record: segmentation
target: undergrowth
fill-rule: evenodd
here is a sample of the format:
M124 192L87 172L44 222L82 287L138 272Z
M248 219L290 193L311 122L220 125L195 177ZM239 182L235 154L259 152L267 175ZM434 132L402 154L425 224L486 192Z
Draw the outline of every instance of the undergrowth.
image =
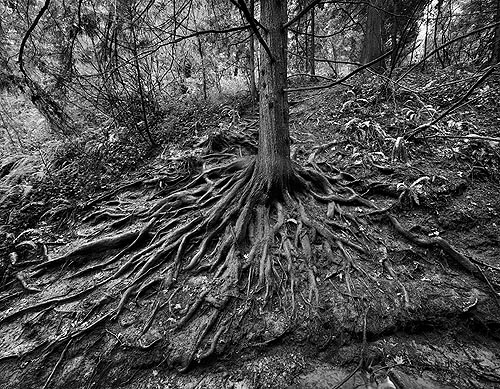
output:
M5 159L0 166L0 209L9 209L15 213L5 212L0 218L0 222L13 231L20 232L24 229L34 227L43 215L50 216L48 221L60 219L58 225L77 213L92 196L101 191L108 190L126 177L140 174L149 163L172 146L191 147L200 136L215 130L225 128L251 104L250 99L237 99L233 96L225 96L213 101L196 100L179 100L165 105L150 114L149 126L154 139L161 147L151 145L144 133L144 128L130 122L128 126L119 125L111 120L97 117L89 118L88 125L75 131L76 135L60 137L54 134L47 139L44 145L32 145L17 155L21 169L11 169L10 159ZM2 191L1 184L11 187L18 185L19 189ZM28 195L18 196L17 192L25 190L29 188ZM34 203L36 207L23 208ZM30 164L23 162L29 160Z

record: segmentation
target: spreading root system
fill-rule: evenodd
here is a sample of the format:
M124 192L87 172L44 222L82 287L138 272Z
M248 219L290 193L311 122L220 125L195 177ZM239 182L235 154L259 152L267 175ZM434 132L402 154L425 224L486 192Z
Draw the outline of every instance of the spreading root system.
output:
M439 250L478 278L484 278L476 264L443 239L423 237L405 229L393 215L393 208L401 206L405 196L411 199L411 188L375 185L369 186L325 163L315 162L320 146L310 156L305 166L293 165L296 186L286 188L280 196L268 193L259 176L256 158L222 160L187 180L170 181L163 176L161 190L156 192L149 203L134 211L123 211L124 206L114 190L112 201L106 196L92 203L93 212L84 219L99 226L99 238L76 246L67 253L30 267L17 276L23 290L3 297L1 303L10 307L0 314L0 323L12 348L1 359L19 358L31 353L41 362L57 349L56 365L42 377L47 383L52 379L62 361L83 338L101 328L116 338L115 347L135 347L142 350L161 350L163 362L181 371L224 350L227 345L235 342L239 327L268 313L277 312L288 322L270 337L253 335L255 344L270 342L304 319L314 317L323 307L322 291L326 286L336 288L346 298L355 302L366 318L370 298L381 292L379 274L388 274L393 291L405 309L412 310L412 298L391 264L387 248L388 230L406 242ZM23 343L14 328L22 323ZM103 350L103 355L115 351Z

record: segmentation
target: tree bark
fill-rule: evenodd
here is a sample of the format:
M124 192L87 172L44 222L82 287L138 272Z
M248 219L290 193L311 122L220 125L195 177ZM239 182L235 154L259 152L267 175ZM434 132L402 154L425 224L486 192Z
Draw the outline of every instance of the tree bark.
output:
M315 62L315 48L316 44L315 39L315 12L314 7L311 11L311 25L309 50L308 54L309 66L309 71L312 76L316 75Z
M391 46L392 51L391 60L391 72L396 66L397 61L399 54L399 50L401 49L398 44L399 19L399 9L397 1L393 1L392 12L393 13L392 18Z
M201 65L202 73L202 85L203 95L204 101L208 99L207 78L206 70L205 57L200 35L198 35L197 38L197 44L198 52L200 56Z
M155 146L156 144L152 136L147 115L147 108L145 98L145 94L143 84L142 75L140 67L137 46L137 36L136 32L132 13L130 13L130 26L132 37L132 53L134 57L134 62L137 78L137 84L141 105L142 114L142 118L144 122L144 129L149 140L152 146ZM139 132L143 131L137 126Z
M254 35L253 31L249 31L249 55L248 62L249 70L250 94L255 108L255 102L257 98L257 92L255 72L255 42ZM255 4L255 0L250 0L250 15L254 18Z
M368 7L367 20L366 25L364 42L361 55L361 63L366 64L383 55L384 48L383 41L383 33L385 14L383 10L385 5L385 0L372 0L371 4ZM374 70L378 72L383 72L385 69L385 62L382 60L371 67Z
M428 39L430 15L430 5L426 5L426 23L425 32L424 47L423 60L422 71L425 71L427 54L428 50Z
M289 189L293 178L293 172L290 155L289 110L285 89L287 80L287 60L286 53L287 35L283 26L286 21L286 0L261 0L261 22L267 30L264 37L270 49L272 59L265 50L261 50L261 65L259 81L260 93L259 114L260 118L259 141L256 169L257 176L267 196L273 198L281 196L285 189Z
M440 20L442 13L442 5L443 1L438 1L438 3L436 6L437 13L434 26L434 31L433 35L434 47L435 48L439 47L443 42L439 43L437 37L438 31L440 28L442 36L444 33L444 25L440 26ZM441 55L441 51L437 51L436 54L437 57L442 69L446 68L445 67L444 61Z

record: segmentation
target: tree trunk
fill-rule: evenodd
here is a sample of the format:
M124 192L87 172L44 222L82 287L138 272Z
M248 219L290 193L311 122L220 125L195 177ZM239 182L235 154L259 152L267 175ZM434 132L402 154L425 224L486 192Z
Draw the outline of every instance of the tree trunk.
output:
M425 32L424 47L423 58L422 71L425 71L426 64L426 60L428 48L428 39L430 15L430 5L427 5L426 10L426 23Z
M135 30L134 21L131 12L130 14L130 25L132 37L132 53L134 57L134 63L136 72L137 80L137 84L141 106L142 113L142 117L144 124L144 129L151 145L155 146L156 144L152 136L147 115L147 109L143 84L142 76L140 67L137 46L137 35ZM142 133L142 129L136 124L138 131Z
M255 102L257 98L257 92L255 72L255 41L254 36L252 31L250 31L249 42L249 55L248 62L249 70L250 92L252 101L255 108ZM254 17L255 5L255 0L250 0L250 13L252 17Z
M391 72L395 69L397 61L401 47L399 47L398 43L399 19L400 16L398 15L399 11L398 3L395 1L393 1L393 6L392 11L393 15L392 19L391 46L392 51L391 58Z
M440 26L440 20L442 12L442 1L438 1L438 4L436 5L437 13L434 26L434 36L433 34L434 48L435 48L439 47L443 42L439 43L437 37L438 31L440 28L442 36L444 33L444 25ZM439 49L436 53L436 55L440 64L441 64L441 68L444 69L445 67L444 61L441 55L441 51ZM444 48L443 51L444 53Z
M361 63L365 64L370 62L383 55L384 48L383 43L383 32L385 15L384 10L385 0L373 0L368 8L364 42L361 57ZM378 72L383 72L385 69L385 62L382 60L371 66L371 68Z
M202 84L203 96L204 100L207 100L208 96L207 87L207 77L206 72L205 57L200 35L197 36L197 41L198 45L197 46L200 57L202 73Z
M261 23L268 29L264 36L271 53L272 59L265 50L261 48L261 65L259 81L260 93L260 118L259 141L256 170L257 176L267 196L272 198L281 196L284 190L289 189L293 175L290 155L289 110L285 89L287 78L287 63L286 50L287 36L283 26L286 21L286 0L261 0Z
M311 31L308 58L309 56L309 70L311 75L313 76L316 74L315 63L315 44L316 46L315 37L315 12L314 7L311 11Z
M57 133L66 136L74 134L74 125L72 120L57 101L53 99L51 95L44 90L36 81L29 79L24 80L29 90L28 95L36 108L45 118L49 124L50 128ZM23 85L22 91L25 90Z

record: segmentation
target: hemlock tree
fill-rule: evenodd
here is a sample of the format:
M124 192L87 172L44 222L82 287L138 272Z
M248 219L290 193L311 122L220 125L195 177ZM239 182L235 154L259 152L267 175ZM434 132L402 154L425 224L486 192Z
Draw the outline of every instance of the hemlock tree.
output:
M355 179L327 163L318 163L315 158L326 146L320 145L309 154L307 166L300 166L291 159L287 91L287 63L286 59L287 29L320 1L315 0L287 22L286 0L260 0L260 21L253 20L244 0L234 1L254 31L261 46L259 143L257 155L205 168L192 180L163 176L149 181L138 181L112 191L86 205L99 207L88 219L115 219L108 229L123 228L100 239L79 245L65 254L32 267L45 287L41 301L30 301L0 315L0 324L5 324L34 311L43 311L52 306L78 301L79 309L87 313L72 323L63 339L70 341L67 347L77 349L80 336L101 324L120 331L125 308L142 312L134 316L133 325L123 325L130 334L129 340L153 355L153 349L167 353L168 364L185 371L195 359L202 360L216 352L221 339L232 342L231 330L237 331L242 320L252 314L257 321L268 304L280 308L291 322L306 318L321 307L320 286L326 288L329 268L336 266L344 276L345 293L352 295L351 269L367 280L378 281L364 270L362 266L380 266L387 258L387 252L378 228L370 228L368 211L373 215L385 215L397 231L414 243L428 247L437 246L474 274L479 272L472 263L441 238L422 238L408 231L390 214L391 207L381 209L372 201L359 195L350 185ZM166 188L139 210L127 208L127 204L101 204L122 189L160 183ZM61 296L52 272L59 270L71 279L71 292ZM163 327L158 333L169 334L154 340L147 337L152 326ZM362 206L366 213L356 215L348 212L344 205ZM157 297L152 299L143 292L159 284ZM40 337L52 338L58 330L49 326ZM407 306L410 302L403 285L399 283L394 287L401 288ZM65 312L53 310L50 314L54 322ZM181 312L174 307L189 301ZM398 196L412 195L410 188ZM149 303L134 305L133 299ZM328 265L319 268L319 261ZM380 235L367 238L368 233ZM28 347L34 347L28 338Z
M256 162L256 179L263 188L258 190L270 200L282 198L284 191L291 189L291 185L298 185L292 166L290 154L289 114L287 98L285 90L287 78L287 62L286 49L287 37L283 26L286 22L287 5L285 0L261 0L261 23L268 29L264 36L269 48L269 53L261 49L260 94L260 116L259 147Z

